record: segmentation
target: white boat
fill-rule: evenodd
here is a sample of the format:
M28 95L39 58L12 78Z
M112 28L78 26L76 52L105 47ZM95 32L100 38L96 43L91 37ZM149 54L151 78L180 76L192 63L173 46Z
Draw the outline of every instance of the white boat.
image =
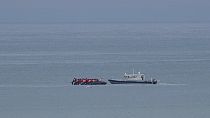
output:
M133 74L129 74L125 73L124 75L124 79L120 80L115 80L111 79L107 80L112 84L157 84L157 80L156 79L152 79L152 78L149 80L145 80L145 75L140 73L139 71L136 75L133 71Z

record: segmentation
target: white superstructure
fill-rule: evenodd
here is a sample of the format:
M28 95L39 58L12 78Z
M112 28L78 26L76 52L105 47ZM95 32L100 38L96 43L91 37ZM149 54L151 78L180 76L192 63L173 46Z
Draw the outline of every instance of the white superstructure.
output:
M136 75L133 71L133 74L129 74L125 73L124 75L124 79L127 80L144 80L145 79L145 75L140 73L139 71Z

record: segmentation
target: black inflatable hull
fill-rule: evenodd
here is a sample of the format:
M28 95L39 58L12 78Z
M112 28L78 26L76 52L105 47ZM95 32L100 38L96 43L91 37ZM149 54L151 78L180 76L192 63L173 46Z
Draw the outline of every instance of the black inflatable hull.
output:
M107 83L107 82L97 79L92 79L84 78L80 79L74 78L72 82L72 85L106 85Z
M104 82L85 82L81 83L72 83L72 85L106 85L108 83Z

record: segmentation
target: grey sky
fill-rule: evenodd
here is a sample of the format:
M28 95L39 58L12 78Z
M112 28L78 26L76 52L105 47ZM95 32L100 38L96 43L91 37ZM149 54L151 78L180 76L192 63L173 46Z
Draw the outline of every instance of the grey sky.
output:
M102 22L143 22L147 21L151 22L178 21L193 21L191 22L197 21L201 22L204 21L210 21L210 0L0 0L0 22L93 22L97 21Z

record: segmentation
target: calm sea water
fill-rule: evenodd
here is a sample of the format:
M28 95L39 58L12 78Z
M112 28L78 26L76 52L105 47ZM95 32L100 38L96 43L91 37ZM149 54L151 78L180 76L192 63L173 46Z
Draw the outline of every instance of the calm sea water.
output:
M5 118L98 118L96 117L105 118L137 118L141 117L146 118L210 118L210 23L157 23L113 24L93 24L0 24L0 117ZM109 79L121 79L124 73L131 73L134 68L137 73L139 71L145 74L147 79L151 77L161 80L158 85L112 85L85 87L87 86L71 86L72 77L91 77L102 78L106 81Z

